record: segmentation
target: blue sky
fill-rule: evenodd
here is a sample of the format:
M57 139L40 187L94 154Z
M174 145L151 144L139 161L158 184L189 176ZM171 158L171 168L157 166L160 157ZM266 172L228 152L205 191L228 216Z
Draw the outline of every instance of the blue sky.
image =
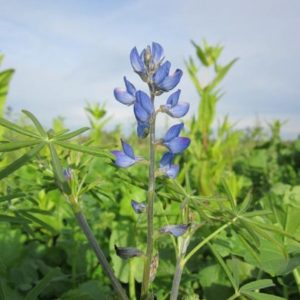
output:
M113 118L111 125L126 120L125 129L129 126L133 110L125 108L114 100L112 92L115 86L123 86L122 78L124 74L140 88L139 79L131 70L128 56L132 47L136 46L140 49L153 41L159 42L164 46L166 55L174 67L184 68L184 60L195 53L190 43L191 38L199 43L204 37L209 43L220 43L225 46L222 61L226 62L237 56L239 60L222 84L223 89L226 93L219 103L218 110L219 119L228 114L237 127L242 128L253 125L258 117L264 126L273 119L289 120L283 130L285 137L296 137L300 132L300 91L299 87L300 71L300 39L299 35L300 21L300 0L255 0L251 1L231 0L200 0L104 1L89 0L65 1L0 0L0 51L6 55L3 67L12 67L16 69L7 103L17 112L24 108L32 111L45 123L49 125L53 117L60 115L65 117L67 126L73 128L89 124L83 109L86 100L93 102L106 102L108 111ZM181 100L191 102L190 117L198 106L198 97L185 71L180 87L182 91Z

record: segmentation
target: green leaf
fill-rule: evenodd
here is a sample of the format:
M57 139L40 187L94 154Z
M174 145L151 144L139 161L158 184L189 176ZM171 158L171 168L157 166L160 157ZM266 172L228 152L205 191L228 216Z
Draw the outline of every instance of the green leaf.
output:
M216 77L213 80L207 87L208 92L209 91L212 91L223 79L234 64L238 59L233 59L232 61L225 66L223 67L219 67Z
M198 57L204 66L208 67L210 65L207 59L206 58L205 52L202 49L202 48L193 41L191 41L191 42L196 49L196 53Z
M5 118L0 118L0 125L11 130L21 134L27 136L35 138L40 138L40 136L28 130L26 130L19 126L11 122L4 119Z
M6 177L24 165L32 159L45 145L45 143L43 143L36 145L36 146L19 158L12 163L5 167L0 171L0 179L2 179Z
M28 293L24 299L25 300L36 300L37 298L40 294L54 278L60 274L61 274L60 270L59 268L55 268L51 270L43 277L43 279L39 281L37 285Z
M30 221L22 217L18 216L12 216L4 215L0 215L0 222L5 222L15 224L26 224L30 223Z
M68 183L65 179L63 175L63 169L55 148L52 143L48 143L48 146L50 150L51 156L51 162L55 176L57 180L59 186L66 194L70 194L71 192L70 187Z
M108 158L113 159L114 158L109 152L105 151L101 150L103 151L94 148L88 147L82 145L78 145L65 142L60 142L56 141L53 143L67 149L76 151L92 155L99 157Z
M234 209L235 211L236 205L236 201L233 196L229 188L228 184L224 178L222 180L222 186L224 189L226 196L227 196L233 210Z
M24 197L27 194L23 193L16 193L14 194L7 195L3 196L0 196L0 202L3 202L12 200L16 198Z
M41 140L34 140L30 141L24 141L12 142L8 142L0 143L0 152L7 152L16 150L27 147L33 146L41 142Z
M241 292L246 291L252 291L261 289L269 287L274 286L274 284L272 280L270 279L264 279L260 280L257 280L246 284L241 287L240 290Z
M84 132L85 132L91 128L87 127L84 127L82 128L81 128L77 130L61 135L57 136L54 136L55 140L60 141L68 140L73 138L83 133Z
M36 117L30 112L26 110L22 110L23 113L29 118L30 118L33 123L39 132L41 136L45 138L49 136L47 134L46 132Z
M281 297L267 294L263 293L259 293L247 291L248 292L243 292L243 294L249 297L253 300L286 300L286 299Z
M6 99L8 92L9 83L11 79L13 74L14 74L14 70L10 69L8 70L7 70L0 72L0 117L1 115L2 117L5 104Z

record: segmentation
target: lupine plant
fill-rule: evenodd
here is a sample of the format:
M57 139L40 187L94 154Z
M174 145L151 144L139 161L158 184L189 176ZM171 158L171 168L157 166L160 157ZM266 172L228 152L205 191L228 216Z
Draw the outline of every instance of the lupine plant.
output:
M125 89L114 89L115 99L132 108L137 123L136 132L139 139L134 135L120 141L120 147L103 145L104 141L119 142L120 130L106 140L101 135L101 147L83 134L88 128L69 131L60 124L47 131L31 112L24 110L25 120L20 124L0 117L0 125L5 128L0 145L1 225L6 231L1 235L0 278L0 298L7 299L60 299L64 300L85 299L167 299L195 299L222 300L226 299L269 300L298 299L300 289L299 220L300 206L299 171L300 143L284 144L279 139L279 125L275 123L271 140L260 145L250 138L250 146L236 134L234 140L243 144L245 151L236 151L240 155L227 154L233 144L229 142L223 149L220 145L229 141L226 121L219 130L221 135L215 139L210 133L214 110L209 114L203 112L216 102L206 101L190 128L189 135L193 141L190 148L190 138L180 136L184 126L180 120L164 132L161 139L156 137L156 117L161 113L176 119L186 116L190 104L179 101L180 90L175 90L182 76L181 69L170 74L171 64L165 60L162 47L156 42L139 53L135 47L131 52L130 61L133 69L147 86L147 91L139 91L128 79L124 77ZM196 48L200 59L205 66L213 61L219 78L202 89L207 97L217 90L216 86L228 71L216 62L220 51L205 44L204 50ZM99 140L98 130L102 128L103 107L89 106L90 122L94 131L90 136ZM198 169L211 169L207 181L217 176L212 189L204 189L201 183L205 174L198 178ZM5 98L12 70L0 74L0 99ZM186 65L196 86L202 83L196 77L197 67ZM224 160L230 156L235 163L230 172L224 169ZM8 252L22 252L26 250L23 261L18 254L7 262ZM233 178L241 178L242 189L234 189ZM14 241L8 249L5 244L6 235ZM139 195L144 195L139 198L132 197L128 185ZM128 219L124 222L121 210L126 210ZM160 95L164 104L156 105L156 99ZM205 119L201 126L197 126L200 115ZM136 271L143 271L142 279L135 276ZM141 283L141 297L135 297ZM53 264L53 256L60 261ZM94 252L89 251L85 240ZM212 164L204 164L212 159ZM93 232L88 223L93 224ZM172 245L175 253L173 260Z
M133 106L133 110L137 123L137 136L141 139L145 139L149 136L149 156L146 165L149 169L148 190L147 203L138 203L132 200L132 206L136 213L143 213L145 210L147 214L147 248L145 256L141 298L147 298L151 279L153 280L153 266L157 264L154 252L154 233L155 229L153 223L154 213L154 204L156 192L156 176L165 176L172 179L176 177L179 171L179 166L173 163L175 156L183 152L190 145L190 139L186 137L181 137L180 134L184 126L181 122L169 128L162 139L156 140L156 118L159 113L164 113L174 118L180 118L186 115L189 109L189 104L185 102L179 102L180 93L179 89L169 95L165 104L158 107L155 106L155 101L157 96L165 96L166 93L176 88L182 76L182 70L176 69L174 73L170 73L171 63L164 56L164 50L160 44L153 42L151 48L149 45L139 53L136 47L131 50L130 57L131 65L134 71L147 86L148 92L136 90L135 86L124 76L125 89L117 88L114 91L114 95L117 101L128 106ZM122 151L113 151L112 153L115 157L115 163L118 167L127 168L135 164L144 162L147 160L135 155L134 151L129 144L122 140ZM168 233L176 237L183 235L189 229L189 224L174 224L160 228L160 233ZM142 255L140 250L132 248L121 248L115 247L118 255L123 258L127 258ZM156 146L163 145L167 151L160 157L159 167L157 167L156 156ZM174 293L178 290L179 278L175 278Z

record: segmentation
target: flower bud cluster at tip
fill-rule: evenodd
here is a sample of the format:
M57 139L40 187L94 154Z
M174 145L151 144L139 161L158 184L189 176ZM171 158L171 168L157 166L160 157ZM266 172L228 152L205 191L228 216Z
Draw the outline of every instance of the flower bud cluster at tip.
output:
M146 82L149 88L150 95L143 91L137 90L133 84L124 76L125 89L119 88L114 88L114 95L117 101L125 105L129 106L133 105L133 110L137 123L137 134L139 138L146 138L150 130L150 124L156 116L157 112L165 113L174 118L181 118L185 116L189 110L189 103L179 101L181 90L179 89L171 94L167 99L165 104L160 106L158 110L155 110L154 101L154 97L158 96L175 88L178 84L182 76L182 72L179 68L170 74L171 64L168 60L165 60L163 47L158 43L153 42L151 46L148 46L140 52L134 47L130 53L130 62L134 72L138 74L141 79ZM170 178L175 178L179 171L179 166L172 164L176 154L182 153L190 144L190 140L186 137L178 137L183 127L183 122L171 127L167 132L163 139L162 143L168 150L162 157L160 161L160 174ZM115 164L119 167L126 168L131 166L142 159L135 156L131 146L122 141L122 145L123 151L111 151L115 158Z

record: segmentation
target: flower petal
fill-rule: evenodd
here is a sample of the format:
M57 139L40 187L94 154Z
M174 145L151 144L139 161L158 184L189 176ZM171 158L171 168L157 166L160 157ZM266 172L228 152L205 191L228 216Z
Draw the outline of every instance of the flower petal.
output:
M168 98L166 103L172 106L170 107L174 107L173 106L177 105L180 95L181 91L180 89L170 95Z
M129 105L133 104L135 100L135 97L127 92L119 88L115 88L114 91L114 95L117 101L121 102L122 104Z
M136 94L137 103L138 101L144 109L149 115L153 113L154 111L154 107L152 102L150 98L145 92L141 91L137 91Z
M169 233L175 236L176 237L178 237L182 235L186 232L190 225L191 224L181 224L177 225L167 225L161 228L160 227L160 232L163 233Z
M139 55L136 47L135 47L131 50L130 57L131 64L135 72L140 73L144 73L145 71L145 67L143 62L140 56Z
M164 78L163 81L159 82L157 85L161 90L165 91L169 91L176 87L180 80L182 76L183 72L179 69L177 69L174 74L171 75Z
M188 103L180 103L171 108L166 111L169 115L176 118L180 118L186 115L189 110L190 104Z
M169 61L167 61L161 65L153 76L153 80L156 85L159 85L168 75L170 70L171 64Z
M143 255L143 252L141 250L131 247L117 247L115 244L114 246L115 250L117 255L121 258L123 259L127 259Z
M135 212L135 213L139 214L143 213L146 209L146 202L140 202L140 203L134 200L131 200L131 205Z
M123 151L126 155L133 159L135 159L135 157L133 149L130 145L121 139L121 140Z
M139 101L135 101L134 106L134 113L136 118L138 122L145 123L147 123L149 119L149 115L145 109L143 107Z
M160 60L161 61L163 57L163 53L164 51L162 47L159 43L153 42L152 43L152 60L155 65L159 64Z
M186 137L177 137L166 143L165 144L171 152L175 154L183 152L190 144L190 139Z
M179 166L177 165L170 165L170 166L165 168L164 170L164 174L168 177L172 179L175 179L177 177L179 170Z
M143 138L142 139L147 137L149 133L150 127L149 123L142 122L138 122L137 129L137 134L139 138Z
M170 166L174 157L174 154L170 152L165 152L167 153L164 153L160 161L160 167L162 168L166 166Z
M136 90L133 84L129 81L128 81L126 77L124 75L124 80L127 92L130 94L135 97Z
M165 141L163 142L168 142L175 138L179 136L180 132L182 129L184 125L185 124L182 123L174 125L170 128L169 129L165 135L163 140Z
M70 181L72 178L72 173L73 173L71 168L67 168L63 170L63 175L66 181Z
M125 154L124 152L120 151L113 151L111 152L115 157L115 162L116 166L123 168L126 168L132 165L136 162L136 159L133 159Z

